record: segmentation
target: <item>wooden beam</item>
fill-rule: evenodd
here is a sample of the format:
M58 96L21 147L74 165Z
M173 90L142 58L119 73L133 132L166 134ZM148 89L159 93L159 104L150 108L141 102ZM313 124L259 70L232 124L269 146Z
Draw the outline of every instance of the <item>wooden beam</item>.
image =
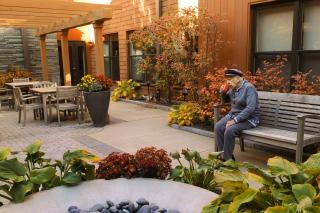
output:
M79 15L87 13L88 11L71 10L59 9L60 10L55 9L35 8L26 8L16 7L0 6L0 9L1 13L8 12L9 12L12 14L18 14L21 12L33 13L34 14L38 13L42 14L40 13L51 15L49 14L56 15L62 14L65 15Z
M25 12L21 12L14 14L11 12L9 12L1 11L0 17L2 18L15 19L51 19L58 19L69 18L73 16L75 15L56 14L35 13Z
M0 6L14 7L21 8L27 8L48 9L64 10L77 11L86 11L88 12L94 10L100 9L103 7L110 7L109 5L105 4L100 4L72 2L66 2L54 0L44 0L46 1L40 0L1 0L0 2Z
M68 37L68 29L64 30L62 30L61 44L62 56L63 65L64 77L65 85L71 85L71 80L70 65L69 54Z
M46 36L44 35L42 36L40 36L40 50L41 58L42 74L43 80L48 80L48 67L46 51L46 40L45 42Z
M96 55L95 53L96 59L96 73L100 75L105 75L104 59L103 44L103 36L102 31L103 25L103 21L98 21L100 22L95 22L93 25L94 29L95 41L95 47Z
M63 29L68 29L82 26L94 23L96 21L102 21L107 20L112 18L112 9L108 8L104 9L102 9L95 11L89 13L85 15L76 16L69 19L64 19L66 20L56 22L46 27L42 27L37 31L37 35L39 36L44 34L48 34L52 33L57 32Z

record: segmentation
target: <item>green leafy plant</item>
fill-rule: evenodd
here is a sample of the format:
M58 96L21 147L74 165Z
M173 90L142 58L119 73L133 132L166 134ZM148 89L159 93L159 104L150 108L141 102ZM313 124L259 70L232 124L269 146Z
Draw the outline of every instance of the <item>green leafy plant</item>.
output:
M93 162L99 158L83 150L77 150L73 152L68 151L64 154L63 161L56 161L56 163L51 164L51 160L44 158L45 153L40 150L42 143L40 140L27 146L23 151L26 155L24 162L20 162L16 157L10 158L11 152L9 148L2 148L0 151L0 181L2 184L0 187L0 197L13 202L23 202L26 196L41 191L46 190L59 185L74 185L79 183L83 180L93 179L95 176L94 171L95 173L94 165L90 164L89 161Z
M122 177L130 178L135 177L155 178L160 179L165 179L170 172L171 168L171 160L169 156L165 150L161 149L157 149L153 147L147 147L139 150L133 155L126 153L112 153L100 162L97 171L97 178L112 179Z
M112 100L114 101L116 101L120 98L129 99L136 99L138 96L138 94L135 89L141 85L131 79L130 79L126 81L119 81L117 82L118 86L112 93Z
M202 113L202 109L198 104L187 102L189 103L184 103L180 105L176 105L172 106L171 110L168 115L168 121L169 125L174 123L179 125L180 126L191 126L202 121L204 121L204 114Z
M171 179L175 181L187 183L193 185L212 191L216 192L220 192L217 183L214 178L216 173L221 170L234 170L240 173L237 169L237 165L232 160L224 162L218 159L219 155L223 152L214 152L209 154L207 158L202 158L198 152L186 149L188 150L182 150L181 154L182 154L183 158L188 162L188 166L184 166L181 161L182 158L179 152L171 153L171 157L179 162L179 165L172 169L171 174L169 179Z
M218 184L222 187L222 194L208 205L203 208L203 213L213 213L228 212L232 213L241 212L263 212L267 213L280 212L293 213L320 212L320 195L319 191L320 175L320 153L313 155L304 163L298 165L280 157L273 157L268 160L268 170L264 170L250 163L244 163L241 165L247 169L247 174L241 176L234 172L216 174L215 179ZM262 185L258 190L249 187L248 180L252 180Z

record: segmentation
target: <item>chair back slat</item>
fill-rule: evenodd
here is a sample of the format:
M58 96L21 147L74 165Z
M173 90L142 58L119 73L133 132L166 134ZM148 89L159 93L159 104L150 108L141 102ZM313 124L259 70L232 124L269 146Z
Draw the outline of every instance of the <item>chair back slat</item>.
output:
M57 94L56 92L57 98L58 100L65 99L73 99L78 98L78 88L75 86L58 86L57 89Z
M28 82L30 81L29 78L13 78L13 83L17 83Z
M14 87L13 89L14 99L17 106L20 106L22 103L22 93L20 88L18 87Z
M42 81L44 82L40 82L38 83L33 85L33 88L42 88L53 87L57 87L57 84L52 82L46 81Z

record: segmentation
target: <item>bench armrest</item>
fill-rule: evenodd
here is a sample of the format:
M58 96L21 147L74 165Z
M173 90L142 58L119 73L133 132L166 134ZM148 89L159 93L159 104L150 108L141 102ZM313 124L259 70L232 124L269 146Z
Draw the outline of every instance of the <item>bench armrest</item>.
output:
M305 120L307 118L311 118L320 119L320 115L310 114L306 115L297 115L297 119L300 120Z
M228 106L230 106L230 103L222 103L220 104L215 104L213 108L214 114L214 124L215 126L218 121L219 121L220 117L220 108Z

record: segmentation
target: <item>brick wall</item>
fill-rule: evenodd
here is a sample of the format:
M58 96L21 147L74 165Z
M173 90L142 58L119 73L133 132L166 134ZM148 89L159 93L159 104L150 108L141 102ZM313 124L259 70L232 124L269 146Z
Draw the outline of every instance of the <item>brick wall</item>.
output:
M21 69L28 70L25 66L25 58L23 48L23 44L21 30L16 28L0 28L0 72L4 72L7 71L9 65L12 65L16 67L20 67ZM42 80L41 59L40 54L39 39L35 35L34 30L28 28L25 35L26 36L25 40L29 56L29 60L30 67L29 69L32 73L35 79ZM47 57L49 77L49 80L59 75L59 65L58 54L57 41L54 35L48 35L46 41Z
M129 74L128 67L128 43L127 32L132 30L136 30L151 23L156 19L156 0L113 0L111 4L114 5L120 5L123 9L114 11L112 19L104 22L103 34L118 33L119 45L119 55L120 77L121 80L128 79ZM177 11L178 5L178 0L162 0L163 12L164 15L168 14L169 11ZM95 56L95 51L93 50L91 51L92 65L91 70L95 71L95 62L94 64Z

